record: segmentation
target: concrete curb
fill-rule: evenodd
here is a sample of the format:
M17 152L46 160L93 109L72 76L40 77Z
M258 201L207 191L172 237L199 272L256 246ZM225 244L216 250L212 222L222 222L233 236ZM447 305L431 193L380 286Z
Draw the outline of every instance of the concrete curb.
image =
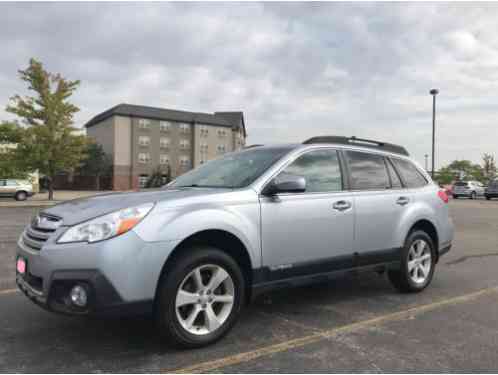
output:
M0 202L0 208L4 207L7 208L34 207L47 207L55 205L55 204L63 202L64 201L39 201L21 202L17 202L13 201L15 202Z

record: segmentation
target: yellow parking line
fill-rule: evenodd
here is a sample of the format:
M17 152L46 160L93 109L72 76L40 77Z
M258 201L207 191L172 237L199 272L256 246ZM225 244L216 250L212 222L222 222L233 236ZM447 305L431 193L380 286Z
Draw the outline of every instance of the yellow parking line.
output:
M7 289L5 290L0 290L0 295L6 295L16 293L20 290L16 289Z
M364 328L377 325L383 323L398 320L442 307L466 302L485 295L498 292L498 286L478 290L479 291L456 297L450 298L389 314L384 315L374 318L322 331L312 334L250 351L229 356L215 360L201 363L171 371L163 370L160 372L167 373L202 373L246 362L259 358L301 347L329 338L336 336L342 333L352 332Z

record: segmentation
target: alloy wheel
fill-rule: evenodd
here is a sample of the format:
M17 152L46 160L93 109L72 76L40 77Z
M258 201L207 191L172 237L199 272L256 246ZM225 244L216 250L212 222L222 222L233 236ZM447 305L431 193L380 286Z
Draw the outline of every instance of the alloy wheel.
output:
M195 335L206 335L212 333L224 324L232 311L234 304L234 282L228 272L222 267L218 265L209 264L199 266L194 269L185 277L177 291L175 302L176 315L182 327L188 332Z
M414 283L418 284L422 284L426 281L429 276L431 270L432 264L431 253L431 249L428 243L422 239L418 239L412 243L408 253L408 273L410 278Z

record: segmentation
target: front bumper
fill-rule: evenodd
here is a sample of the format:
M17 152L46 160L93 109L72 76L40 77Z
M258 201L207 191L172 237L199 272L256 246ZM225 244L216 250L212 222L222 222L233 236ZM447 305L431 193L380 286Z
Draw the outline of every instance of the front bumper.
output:
M16 273L16 282L20 290L33 302L49 311L75 315L121 315L151 313L157 285L163 265L176 243L172 242L144 242L138 235L131 231L112 239L91 244L84 243L56 244L55 240L59 237L61 231L57 230L40 250L34 250L24 243L21 237L17 245L17 256L26 259L27 269L24 275ZM75 284L84 285L88 293L88 305L82 309L71 304L69 292Z

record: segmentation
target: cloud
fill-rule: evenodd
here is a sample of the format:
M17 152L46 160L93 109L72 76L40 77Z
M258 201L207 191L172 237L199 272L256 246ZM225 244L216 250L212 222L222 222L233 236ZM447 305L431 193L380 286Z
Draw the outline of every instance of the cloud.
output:
M48 69L83 82L73 100L81 107L75 121L80 126L92 116L116 104L123 102L198 111L243 110L246 116L250 143L298 142L317 134L352 135L375 138L404 144L421 164L425 154L430 153L432 100L427 91L434 87L439 87L437 129L437 164L445 163L456 158L467 158L478 162L483 151L498 154L495 125L496 93L498 89L498 26L496 19L498 9L495 4L297 3L35 3L1 3L0 8L0 41L4 52L0 61L0 118L11 118L2 108L13 93L26 93L26 88L16 75L17 69L25 67L31 56L41 59Z

